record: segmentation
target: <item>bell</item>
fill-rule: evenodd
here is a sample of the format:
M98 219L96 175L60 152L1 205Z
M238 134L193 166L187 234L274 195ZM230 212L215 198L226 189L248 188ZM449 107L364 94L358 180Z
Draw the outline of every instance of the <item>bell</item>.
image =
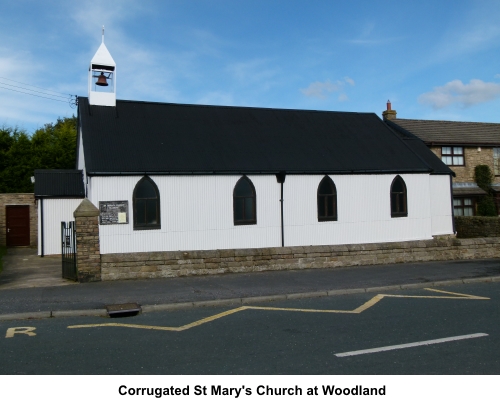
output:
M96 85L101 86L108 86L107 79L105 75L101 72L101 73L98 77L98 81L97 79Z

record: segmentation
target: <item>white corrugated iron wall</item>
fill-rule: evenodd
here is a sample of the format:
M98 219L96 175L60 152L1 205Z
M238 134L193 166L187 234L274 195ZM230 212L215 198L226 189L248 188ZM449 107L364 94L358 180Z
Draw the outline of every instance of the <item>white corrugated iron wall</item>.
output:
M74 221L73 213L82 201L82 199L43 199L43 208L44 212L43 216L44 224L43 228L44 248L44 255L61 254L61 222ZM38 224L39 228L38 249L38 254L41 255L41 204L39 201L38 206Z
M275 176L248 176L253 183L257 194L257 225L247 225L233 226L233 188L241 176L150 176L159 189L161 206L161 230L133 230L133 214L132 195L136 184L143 177L137 176L95 177L90 179L89 198L95 206L99 207L99 201L116 201L125 200L129 202L129 224L100 225L100 241L101 253L145 252L154 251L199 250L268 247L281 246L280 187Z
M273 175L250 176L257 192L257 225L233 226L233 189L240 176L152 176L160 191L161 209L161 230L133 230L132 192L141 176L89 177L89 198L98 207L100 201L129 201L129 224L100 226L101 253L221 249L281 246L280 185ZM288 175L284 185L284 206L285 246L361 243L430 239L432 235L430 176L426 174L406 174L402 176L406 184L408 196L408 218L390 218L390 187L395 175L340 175L330 176L337 186L338 222L317 222L317 188L323 176ZM441 200L446 195L437 195L443 216L447 216L445 205Z
M430 178L431 215L432 215L432 235L440 235L453 234L452 202L450 186L450 175L431 175Z
M338 220L329 222L317 222L317 187L324 176L287 175L284 187L284 203L285 245L290 246L365 243L431 239L431 220L429 198L429 176L425 174L406 174L401 176L406 183L408 203L408 217L400 218L391 218L390 196L390 187L395 175L333 175L329 177L334 181L337 190Z

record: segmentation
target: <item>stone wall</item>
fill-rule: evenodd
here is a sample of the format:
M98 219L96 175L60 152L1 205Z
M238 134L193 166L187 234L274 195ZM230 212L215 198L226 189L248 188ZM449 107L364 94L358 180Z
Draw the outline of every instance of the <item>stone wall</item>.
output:
M30 205L30 246L35 247L37 246L38 229L38 215L37 206L35 203L34 194L26 193L8 193L4 194L0 194L0 246L6 246L6 205Z
M500 257L500 238L465 239L444 239L404 242L319 246L219 250L110 254L101 254L101 280L133 279L231 273L294 269L327 268L394 263L487 258Z
M494 237L500 237L500 217L482 217L478 216L470 217L461 216L455 218L456 229L458 238L471 238Z
M488 165L493 173L494 172L493 161L493 148L482 147L480 152L477 147L464 147L465 166L448 166L457 174L451 181L460 183L465 182L475 182L474 175L476 165ZM441 147L433 147L435 146L429 148L441 159ZM496 176L493 182L497 182L500 177Z

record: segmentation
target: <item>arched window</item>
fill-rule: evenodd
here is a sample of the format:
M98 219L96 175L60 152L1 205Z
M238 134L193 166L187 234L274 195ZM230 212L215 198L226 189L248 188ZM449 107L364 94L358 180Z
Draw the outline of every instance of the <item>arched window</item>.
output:
M391 185L391 217L408 217L407 204L407 192L405 183L403 179L398 175L394 179Z
M329 176L325 176L320 183L318 187L317 194L318 216L318 222L329 221L337 221L337 197L336 188L334 183Z
M134 229L161 229L160 214L160 197L158 189L153 180L147 176L144 176L137 184L134 190L133 195L134 219Z
M255 189L251 181L245 176L244 176L239 179L234 188L233 195L233 203L234 225L242 225L255 224L257 223L256 216L256 196Z

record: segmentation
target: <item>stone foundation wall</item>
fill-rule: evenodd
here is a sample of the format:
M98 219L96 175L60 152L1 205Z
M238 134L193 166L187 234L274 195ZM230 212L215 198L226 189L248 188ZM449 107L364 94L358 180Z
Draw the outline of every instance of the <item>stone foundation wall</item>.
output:
M6 246L6 210L5 206L10 205L30 205L30 246L35 247L37 246L38 230L38 212L33 193L6 193L4 194L0 194L0 246Z
M472 217L455 217L455 224L458 238L470 238L493 237L500 237L500 217L487 217L476 216Z
M351 266L444 260L474 259L500 257L500 237L495 238L461 239L443 239L403 242L322 246L288 247L253 249L242 249L199 251L188 251L111 254L101 254L101 272L102 280L132 279L168 277L276 270L319 268L330 268Z

